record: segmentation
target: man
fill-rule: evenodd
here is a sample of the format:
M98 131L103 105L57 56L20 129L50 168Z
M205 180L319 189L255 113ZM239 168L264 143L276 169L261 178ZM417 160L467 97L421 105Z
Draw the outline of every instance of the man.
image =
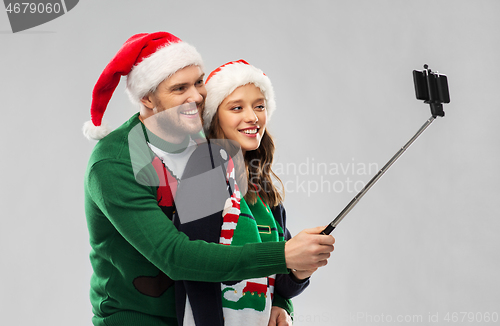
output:
M188 160L190 145L200 127L195 109L204 106L206 92L203 81L203 62L195 49L171 34L164 32L134 35L128 40L104 70L94 88L90 122L84 125L84 134L89 138L100 139L91 155L85 177L85 207L92 249L90 257L94 272L91 281L91 299L94 314L93 325L177 325L173 280L214 282L231 281L288 273L289 269L314 270L326 264L334 243L333 237L318 234L322 227L303 231L289 241L252 244L241 246L226 246L200 241L190 241L186 235L176 229L171 220L173 212L172 196L158 172L159 155L163 163L173 156L172 162ZM123 75L127 75L127 91L131 100L140 106L140 111L111 134L102 123L103 112ZM272 316L279 325L287 317L282 310L275 310ZM165 163L161 168L172 168L169 175L182 174L182 163L179 170ZM276 296L273 305L287 307L287 301Z

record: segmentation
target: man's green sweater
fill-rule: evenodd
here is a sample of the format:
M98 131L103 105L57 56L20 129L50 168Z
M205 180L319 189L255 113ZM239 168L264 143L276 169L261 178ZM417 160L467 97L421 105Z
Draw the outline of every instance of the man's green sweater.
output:
M128 121L97 143L90 158L85 177L85 205L91 248L90 260L94 271L92 276L90 296L94 314L93 325L176 325L174 291L173 280L187 280L211 282L234 281L282 273L288 273L284 255L284 242L270 242L237 246L227 246L201 241L190 241L186 235L178 231L158 205L157 194L158 176L150 163L154 155L149 149L144 139L130 136L141 124L137 113ZM131 147L135 157L139 154L146 164L140 165L131 156ZM284 300L277 305L291 309L288 301Z

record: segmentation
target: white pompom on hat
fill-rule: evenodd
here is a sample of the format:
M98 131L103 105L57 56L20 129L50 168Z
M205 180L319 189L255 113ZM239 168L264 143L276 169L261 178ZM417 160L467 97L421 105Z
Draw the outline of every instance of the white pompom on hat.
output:
M182 68L193 65L199 66L203 71L203 62L201 56L194 47L184 42L175 36L167 32L158 32L154 33L145 33L137 34L128 39L112 60L108 64L100 76L93 90L91 110L91 120L86 122L83 127L83 133L89 139L102 139L111 131L102 120L104 113L114 91L119 83L122 76L127 76L127 92L131 101L137 105L141 105L141 99L149 93L155 90L160 83Z
M206 81L207 97L205 103L205 107L203 115L203 122L205 131L208 132L212 120L216 113L219 106L225 98L231 94L237 88L249 84L253 84L260 89L266 100L266 106L268 122L276 107L274 91L270 79L261 70L251 65L247 62L243 60L239 60L226 63L218 68L211 72Z

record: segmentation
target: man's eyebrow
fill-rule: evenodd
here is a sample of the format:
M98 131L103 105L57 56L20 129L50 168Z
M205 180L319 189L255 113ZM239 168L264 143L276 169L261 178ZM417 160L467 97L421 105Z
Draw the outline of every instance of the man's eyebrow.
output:
M180 87L187 86L190 84L187 82L185 83L180 83L174 84L169 87L169 90L172 90ZM202 73L197 80L203 79L205 75L206 74Z
M169 87L169 90L171 90L181 87L186 86L189 84L187 83L176 83L178 84L174 84Z

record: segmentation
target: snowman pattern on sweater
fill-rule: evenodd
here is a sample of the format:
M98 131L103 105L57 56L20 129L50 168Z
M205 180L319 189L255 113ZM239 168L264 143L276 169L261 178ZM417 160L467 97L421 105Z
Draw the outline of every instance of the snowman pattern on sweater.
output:
M253 243L284 240L282 227L276 221L270 209L259 198L257 203L249 206L242 197L240 190L236 182L234 164L231 158L224 163L225 167L227 188L230 196L226 201L222 215L222 226L220 232L219 243L225 245L242 245L248 243ZM245 280L237 282L225 282L221 284L222 307L225 326L246 325L250 326L267 325L270 318L276 275L272 276ZM175 209L174 201L178 181L166 167L163 156L157 157L152 161L157 173L162 181L158 190L158 201L160 208L171 208L167 215L171 215ZM194 317L189 298L186 297L184 316L182 324L186 326L195 325Z

